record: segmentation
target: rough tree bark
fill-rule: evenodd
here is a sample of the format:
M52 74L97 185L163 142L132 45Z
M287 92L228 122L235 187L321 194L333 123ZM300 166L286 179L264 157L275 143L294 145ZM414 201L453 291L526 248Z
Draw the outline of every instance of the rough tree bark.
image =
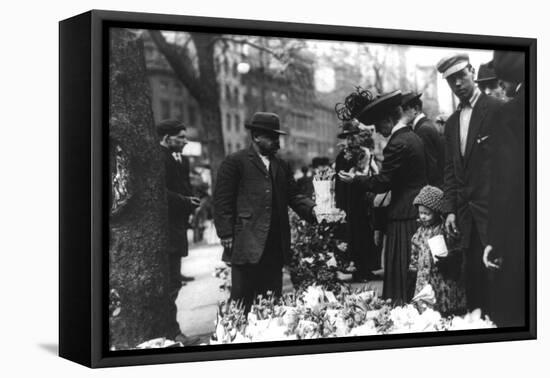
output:
M110 41L109 92L109 133L110 137L111 201L109 261L110 307L110 347L118 349L131 348L144 341L157 337L168 336L177 324L174 304L170 303L165 278L169 276L165 250L167 245L167 205L162 157L155 131L143 53L143 41L130 31L123 29L111 29Z

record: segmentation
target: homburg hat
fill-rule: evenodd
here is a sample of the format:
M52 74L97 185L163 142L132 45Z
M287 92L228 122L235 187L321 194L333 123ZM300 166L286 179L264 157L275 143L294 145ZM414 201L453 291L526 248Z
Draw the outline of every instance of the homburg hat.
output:
M259 130L276 134L283 135L288 134L280 129L280 122L279 117L276 113L260 112L256 112L252 117L249 122L245 122L245 127L249 129L255 130Z
M475 81L477 83L482 83L490 81L497 80L497 78L494 68L493 70L492 62L488 62L490 63L482 64L480 65L477 78Z

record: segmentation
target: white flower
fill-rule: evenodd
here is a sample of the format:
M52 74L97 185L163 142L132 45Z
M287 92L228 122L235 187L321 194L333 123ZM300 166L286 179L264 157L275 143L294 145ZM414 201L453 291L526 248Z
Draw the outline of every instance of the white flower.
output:
M315 286L310 286L307 290L303 295L304 306L310 309L314 312L318 312L322 308L324 304L324 294L323 290L319 287Z

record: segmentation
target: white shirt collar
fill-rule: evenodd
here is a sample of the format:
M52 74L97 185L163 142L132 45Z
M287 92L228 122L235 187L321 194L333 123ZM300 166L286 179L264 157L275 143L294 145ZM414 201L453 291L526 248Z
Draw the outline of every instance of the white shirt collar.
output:
M413 121L413 129L415 128L418 122L421 118L425 117L425 114L422 112L420 112L415 118Z
M469 100L470 106L473 108L477 102L481 94L481 92L476 86L472 95Z
M393 128L390 135L391 136L397 131L408 126L405 123L400 120Z

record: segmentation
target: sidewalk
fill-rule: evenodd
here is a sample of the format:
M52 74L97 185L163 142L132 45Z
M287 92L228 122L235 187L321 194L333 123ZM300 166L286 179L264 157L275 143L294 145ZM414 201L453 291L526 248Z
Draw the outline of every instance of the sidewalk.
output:
M176 300L176 304L178 308L177 320L183 333L189 336L200 336L201 342L208 342L211 334L215 329L218 301L227 300L230 292L220 290L219 286L223 283L221 279L214 277L215 267L226 265L220 260L223 250L221 245L212 245L200 244L190 246L188 257L182 259L182 271L184 275L196 278L182 287ZM352 288L361 288L368 286L374 289L381 295L382 281L372 281L367 284L361 283L351 283ZM283 292L292 292L293 288L289 275L284 269L283 280Z

